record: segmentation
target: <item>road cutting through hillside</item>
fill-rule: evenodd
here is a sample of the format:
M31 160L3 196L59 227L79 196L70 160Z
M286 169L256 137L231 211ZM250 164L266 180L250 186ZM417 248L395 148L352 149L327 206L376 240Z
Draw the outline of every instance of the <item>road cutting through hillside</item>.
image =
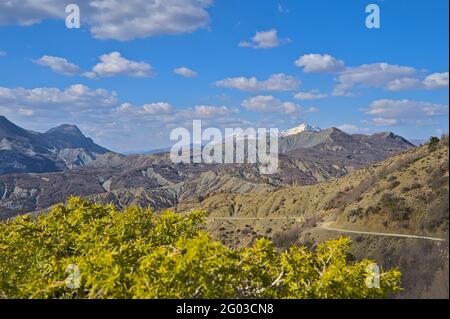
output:
M257 220L264 220L268 221L273 220L283 220L285 221L290 220L294 220L298 222L302 221L300 217L209 217L206 219L211 220Z
M333 223L331 222L325 222L319 226L319 228L326 230L344 233L348 233L364 235L382 236L393 237L404 238L421 239L435 241L445 241L447 240L439 238L433 237L422 236L390 233L370 232L366 231L348 230L331 227L329 226Z
M423 236L402 234L390 233L373 232L352 230L342 229L331 227L332 222L325 222L318 226L318 228L330 231L345 233L364 235L378 236L393 237L402 238L421 239L426 240L443 242L448 240L440 238ZM210 217L206 219L211 221L220 220L264 220L268 221L275 220L294 220L298 222L302 221L300 217Z

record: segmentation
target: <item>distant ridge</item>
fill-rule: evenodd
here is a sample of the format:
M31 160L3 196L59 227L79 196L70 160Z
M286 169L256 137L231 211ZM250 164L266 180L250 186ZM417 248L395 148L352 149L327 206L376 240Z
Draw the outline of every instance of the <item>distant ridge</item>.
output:
M60 171L65 169L83 166L98 158L99 156L110 152L109 150L94 143L92 139L85 136L77 126L65 124L49 130L44 133L40 133L23 129L11 122L4 116L0 116L0 174L19 173L38 173Z
M18 158L10 158L0 163L21 163L30 172L30 165L43 162L42 167L31 167L33 172L38 172L59 170L63 172L36 175L32 174L20 174L0 176L0 216L12 216L24 211L30 212L44 209L73 195L91 198L103 203L113 203L121 207L135 204L156 209L170 208L180 203L200 196L205 197L213 193L230 192L235 193L262 192L292 185L309 185L341 177L359 168L363 168L414 147L411 143L391 132L370 135L348 134L336 128L330 128L322 130L306 128L299 133L281 137L279 141L279 170L273 175L261 175L258 163L220 165L201 163L173 163L168 153L164 149L156 151L157 154L138 154L125 156L114 153L101 154L105 151L99 146L93 146L91 140L82 136L76 127L64 125L44 133L30 132L36 143L18 152L16 143L2 141L0 154L9 154L8 148L13 150ZM79 138L87 148L58 148L61 137L65 137L64 142L80 147ZM52 143L48 145L48 136L53 138ZM36 152L37 147L42 147L41 153ZM94 153L99 148L100 153ZM9 205L14 201L14 207Z
M345 144L346 149L351 152L355 149L359 149L363 152L371 147L383 154L383 147L385 146L391 149L400 149L418 146L402 137L397 135L392 132L381 132L370 135L356 134L349 134L337 128L333 127L326 129L322 129L318 126L314 126L304 123L296 127L279 132L279 152L282 154L301 149L311 148L321 144L342 144L340 148ZM170 152L171 146L144 152L134 152L134 154L162 154ZM234 138L241 139L255 139L257 136L237 135L225 138L224 142L228 139ZM385 145L380 145L380 143L385 143Z

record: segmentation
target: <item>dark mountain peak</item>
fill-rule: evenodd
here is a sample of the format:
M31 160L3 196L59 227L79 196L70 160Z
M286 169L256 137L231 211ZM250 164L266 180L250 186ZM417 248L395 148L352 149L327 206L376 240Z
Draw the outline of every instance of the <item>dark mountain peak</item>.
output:
M323 131L331 133L343 134L348 135L348 134L339 129L335 127L330 127L332 128L329 128Z
M77 126L73 125L65 124L61 124L63 125L60 125L47 131L46 134L50 134L55 133L67 135L78 136L84 136L80 129Z
M371 137L377 139L391 140L397 142L406 144L411 147L415 145L412 143L400 136L392 132L380 132L382 133L377 133L372 135Z
M31 172L35 173L50 172L82 166L93 161L100 155L110 152L110 151L94 143L92 139L84 135L77 126L65 124L49 130L45 133L41 133L30 131L23 129L9 121L5 116L0 116L0 175L12 173L27 173Z
M374 134L374 136L378 136L384 138L394 138L398 135L396 135L392 132L382 132Z
M1 115L0 116L0 127L10 127L12 126L17 127L17 126L7 119L5 116Z
M347 138L352 138L352 136L341 130L335 127L331 127L321 132L324 136L334 139L335 138L340 138L338 139L344 138L349 139Z
M106 153L110 151L94 143L92 139L85 136L79 128L74 125L64 124L49 130L44 134L47 139L51 141L53 145L59 148L84 148L85 150L97 153L102 154Z

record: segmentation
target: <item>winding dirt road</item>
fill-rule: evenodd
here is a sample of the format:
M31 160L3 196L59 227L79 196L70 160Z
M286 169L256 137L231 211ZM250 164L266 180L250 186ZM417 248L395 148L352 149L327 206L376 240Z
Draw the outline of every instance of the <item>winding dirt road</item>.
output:
M392 233L371 232L365 231L350 230L331 227L332 222L325 222L318 226L318 227L325 230L337 232L364 235L381 236L403 238L407 238L427 240L434 241L442 242L447 241L446 239L431 237L415 235L400 234ZM264 220L268 221L273 220L294 220L298 222L302 221L300 217L238 217L210 217L206 219L210 221L221 220Z
M319 226L319 227L326 230L344 233L349 233L365 235L383 236L392 237L406 238L421 239L435 241L447 241L444 239L433 237L422 236L390 233L370 232L366 231L362 231L350 230L342 229L331 227L329 226L333 223L331 222L326 222Z

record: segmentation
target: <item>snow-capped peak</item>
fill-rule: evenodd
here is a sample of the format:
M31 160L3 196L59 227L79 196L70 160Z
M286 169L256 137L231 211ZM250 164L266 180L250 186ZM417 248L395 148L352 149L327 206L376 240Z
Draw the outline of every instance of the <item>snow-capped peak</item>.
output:
M317 126L312 126L304 123L298 126L287 130L280 133L281 136L288 136L298 134L305 131L310 132L320 132L321 130L321 128Z

